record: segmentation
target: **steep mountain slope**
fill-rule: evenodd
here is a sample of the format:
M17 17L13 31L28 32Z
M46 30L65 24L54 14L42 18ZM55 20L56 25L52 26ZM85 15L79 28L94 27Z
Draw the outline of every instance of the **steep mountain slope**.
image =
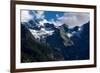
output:
M90 24L89 22L85 24L84 24L80 27L76 26L73 28L68 28L68 26L64 24L58 28L54 27L54 25L49 23L45 23L41 26L34 23L34 24L33 23L29 21L31 23L27 23L21 24L21 47L22 55L21 53L22 60L20 61L25 62L33 62L50 61L67 60L82 60L89 59L89 24ZM34 26L28 27L31 25L32 25Z
M36 40L29 30L28 31L27 27L25 27L22 23L21 25L21 62L34 62L49 61L64 60L63 56L62 55L59 50L49 47L46 45L41 44L40 42Z
M64 57L65 60L78 60L85 59L89 59L89 25L90 23L89 22L80 27L76 26L76 27L70 29L65 26L66 25L61 26L61 28L60 29L56 29L56 30L53 35L50 36L46 38L48 44L52 47L59 49L62 53ZM72 36L68 37L68 33L72 34L70 35Z

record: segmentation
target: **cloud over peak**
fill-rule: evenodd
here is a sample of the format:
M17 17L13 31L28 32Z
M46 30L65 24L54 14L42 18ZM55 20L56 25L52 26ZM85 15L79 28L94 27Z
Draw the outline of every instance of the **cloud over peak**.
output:
M63 12L62 16L61 14L60 16L60 12L58 12L54 15L52 11L51 13L48 11L47 10L48 14L51 14L46 16L45 12L47 11L36 10L29 10L31 11L27 10L23 10L22 12L21 10L21 22L27 22L32 19L32 20L36 19L40 21L38 21L42 26L45 22L46 23L54 24L55 27L58 27L64 24L68 25L69 28L72 28L76 26L81 26L86 23L90 21L90 17L89 13L85 12ZM48 21L48 16L50 17L51 16L53 15L53 17L49 20ZM57 19L52 18L54 17Z
M24 11L21 11L21 22L27 22L33 18L33 16L28 13L30 12L26 10L22 10Z
M64 24L68 25L70 28L77 26L80 26L86 23L90 20L89 15L89 13L77 12L72 12L74 13L71 12L69 13L64 13L64 15L63 16L58 18L58 20Z

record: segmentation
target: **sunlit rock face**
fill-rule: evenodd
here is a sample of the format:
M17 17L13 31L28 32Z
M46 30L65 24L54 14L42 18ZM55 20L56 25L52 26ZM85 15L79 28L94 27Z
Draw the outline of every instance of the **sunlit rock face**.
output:
M63 41L64 46L68 47L66 46L72 46L74 44L72 40L69 38L73 35L70 33L66 32L64 28L62 26L60 29L60 33L61 37L63 40Z

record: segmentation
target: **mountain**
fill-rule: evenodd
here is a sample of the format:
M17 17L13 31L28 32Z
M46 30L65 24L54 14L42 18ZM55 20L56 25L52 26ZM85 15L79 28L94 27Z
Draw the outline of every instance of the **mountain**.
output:
M55 30L56 29L54 25L49 23L44 23L44 28L47 30Z
M89 23L84 24L80 27L77 26L73 28L69 28L65 25L61 26L60 29L56 29L53 35L47 37L46 39L46 43L50 46L56 48L61 51L63 55L65 60L78 60L85 59L89 59L89 24L91 23L87 22ZM72 35L70 36L69 38L68 33Z
M35 39L35 38L29 30L24 24L21 24L21 61L22 63L25 62L23 63L28 62L35 62L50 61L54 61L59 60L57 61L61 60L65 60L64 59L62 55L59 50L58 50L54 48L52 48L46 45L41 44L40 42Z
M65 57L66 59L71 60L80 60L89 59L89 47L90 49L89 44L89 25L90 23L89 22L85 24L80 27L81 28L78 27L80 30L73 31L75 32L71 38L72 41L73 39L74 45L72 46L66 48L68 49L64 49L64 55L66 55L66 52L68 54L69 58L66 56ZM75 29L77 27L74 28L72 29Z
M89 24L90 24L89 22L79 27L80 26L76 26L72 28L69 28L66 24L62 24L64 25L58 27L58 28L53 25L55 24L51 23L43 23L41 24L37 21L30 20L28 23L22 23L21 26L21 47L22 55L21 53L22 60L20 61L25 62L31 62L29 61L33 62L46 61L50 61L67 60L84 60L89 59Z

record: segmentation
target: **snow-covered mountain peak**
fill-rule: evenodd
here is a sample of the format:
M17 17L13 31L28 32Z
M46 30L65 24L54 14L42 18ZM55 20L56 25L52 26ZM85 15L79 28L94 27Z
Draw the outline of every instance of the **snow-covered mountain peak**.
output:
M40 28L40 30L29 29L32 34L35 38L36 39L38 39L39 40L51 35L54 33L54 30L49 30L49 31L44 28Z

